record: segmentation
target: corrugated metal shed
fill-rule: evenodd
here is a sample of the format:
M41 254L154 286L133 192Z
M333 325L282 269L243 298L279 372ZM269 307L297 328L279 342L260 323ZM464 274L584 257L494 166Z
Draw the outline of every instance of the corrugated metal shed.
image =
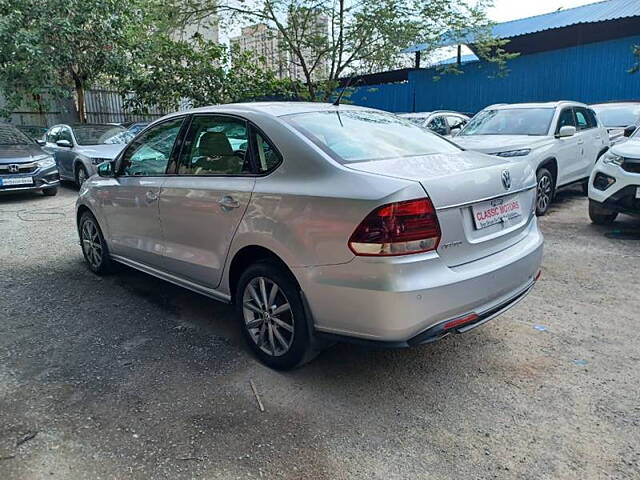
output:
M574 25L602 22L640 16L640 0L607 0L582 6L531 17L519 19L494 25L491 31L494 37L503 39L516 37L544 31L568 27ZM441 47L455 45L461 43L473 43L473 39L453 39L445 36L437 46ZM428 44L418 44L401 51L401 53L412 53L434 47Z
M493 35L498 38L511 38L516 36L529 34L546 30L561 28L573 25L606 21L632 17L640 16L640 0L608 0L582 6L531 17L524 18L498 24L493 27Z

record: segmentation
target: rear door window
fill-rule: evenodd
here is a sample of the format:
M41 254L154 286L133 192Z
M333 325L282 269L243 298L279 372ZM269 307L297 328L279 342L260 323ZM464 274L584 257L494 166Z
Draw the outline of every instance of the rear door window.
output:
M182 175L239 175L252 173L249 154L248 127L246 121L233 117L209 115L194 116L188 131L179 161L178 173Z
M592 127L589 124L587 116L586 109L582 108L576 108L575 110L576 122L578 130L586 130Z

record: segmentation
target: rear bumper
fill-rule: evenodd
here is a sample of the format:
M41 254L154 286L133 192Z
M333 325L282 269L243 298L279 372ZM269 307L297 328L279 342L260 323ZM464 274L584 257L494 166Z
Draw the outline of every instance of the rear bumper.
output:
M454 331L464 332L478 326L505 311L523 298L533 286L542 261L543 238L533 217L526 237L518 243L488 257L453 268L446 266L436 253L379 259L358 257L346 264L329 266L300 268L294 270L306 297L316 330L324 335L352 337L360 341L380 343L393 347L409 346L434 340ZM444 324L471 314L478 315L472 321L445 332Z
M42 170L36 170L35 172L26 174L2 175L4 178L27 177L32 177L33 181L33 185L0 186L0 193L10 193L36 191L39 191L45 188L57 187L60 183L60 177L57 167L53 166Z

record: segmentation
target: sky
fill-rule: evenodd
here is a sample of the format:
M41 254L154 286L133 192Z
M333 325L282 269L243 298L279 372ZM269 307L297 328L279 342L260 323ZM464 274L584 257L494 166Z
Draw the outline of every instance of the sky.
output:
M595 2L592 0L494 0L494 5L489 11L489 18L494 21L498 22L502 22L530 16L538 15L552 12L562 7L564 9L571 8Z

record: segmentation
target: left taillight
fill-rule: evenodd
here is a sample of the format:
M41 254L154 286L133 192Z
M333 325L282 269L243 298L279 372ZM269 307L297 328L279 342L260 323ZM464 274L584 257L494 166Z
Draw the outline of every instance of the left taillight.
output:
M388 256L412 254L435 250L439 244L441 233L435 209L430 199L424 198L392 203L377 208L368 215L356 229L349 240L349 247L356 255L365 256Z

